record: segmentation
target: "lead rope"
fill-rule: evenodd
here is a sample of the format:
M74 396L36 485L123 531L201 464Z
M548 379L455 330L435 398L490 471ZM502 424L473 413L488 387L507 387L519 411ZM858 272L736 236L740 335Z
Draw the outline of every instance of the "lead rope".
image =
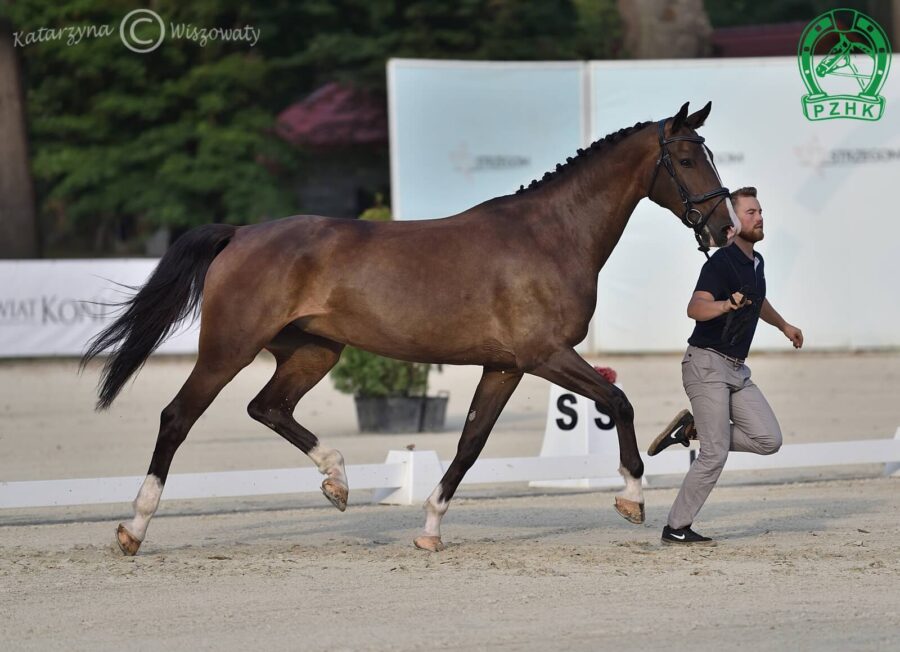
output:
M693 231L698 244L698 250L704 254L707 260L709 260L710 256L709 252L710 248L709 246L704 244L700 235L697 231Z
M754 285L752 297L754 301L753 310L746 306L740 309L729 311L723 331L722 339L732 345L742 336L751 318L760 314L762 305L758 293L759 289L756 271L756 262L754 257ZM735 276L739 290L746 298L750 294L744 291L750 285L741 285L741 277L727 253L725 256L729 265ZM730 294L728 300L732 300Z

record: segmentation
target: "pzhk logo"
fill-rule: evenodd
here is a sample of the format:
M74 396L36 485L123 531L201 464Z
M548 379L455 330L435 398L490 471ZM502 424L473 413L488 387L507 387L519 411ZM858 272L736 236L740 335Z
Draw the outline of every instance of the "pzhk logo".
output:
M884 84L890 67L891 47L885 32L873 19L857 11L848 9L836 9L823 14L808 24L801 37L798 54L800 72L809 94L802 97L803 114L810 120L823 120L841 118L875 121L883 116L885 99L878 95ZM823 52L817 56L817 49Z

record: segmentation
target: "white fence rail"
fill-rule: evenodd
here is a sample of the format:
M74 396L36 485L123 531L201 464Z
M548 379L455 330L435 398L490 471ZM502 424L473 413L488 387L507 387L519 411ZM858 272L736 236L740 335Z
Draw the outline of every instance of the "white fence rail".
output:
M323 477L316 468L286 468L261 470L179 474L171 474L165 484L164 499L189 499L288 494L319 491ZM59 506L129 502L135 497L145 476L126 476L86 479L8 482L0 482L0 508ZM350 487L357 489L373 489L403 486L407 474L404 464L350 465L347 470Z
M775 455L761 456L745 453L731 453L724 471L777 469L883 463L886 475L900 476L900 431L899 427L893 438L885 439L786 445ZM315 468L301 468L170 475L164 493L165 500L288 494L319 491L322 477ZM391 504L414 504L424 501L436 485L449 462L440 460L435 451L390 451L385 464L351 465L346 468L351 490L375 489L373 501ZM144 476L124 477L40 481L0 482L0 508L22 508L129 502L135 497ZM610 466L608 456L582 455L578 456L518 458L488 458L477 461L464 479L464 484L483 484L592 478L592 486L620 486L619 476L594 478L595 469ZM687 450L678 450L645 459L645 478L686 472L691 462Z

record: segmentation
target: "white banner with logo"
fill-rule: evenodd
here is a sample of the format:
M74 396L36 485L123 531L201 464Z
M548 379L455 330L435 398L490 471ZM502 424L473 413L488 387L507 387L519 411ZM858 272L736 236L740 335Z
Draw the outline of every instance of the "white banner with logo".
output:
M587 123L586 143L636 122L672 116L686 100L695 111L712 99L712 113L700 133L707 138L726 187L756 186L763 210L766 238L756 247L765 258L769 300L786 319L803 329L807 348L900 347L900 272L894 251L900 235L895 184L900 177L900 71L892 71L883 87L884 115L879 121L838 119L810 121L805 118L801 98L807 94L795 57L571 63L557 69L542 63L395 61L389 66L394 211L399 220L448 215L493 197L509 194L576 153L581 125ZM646 200L642 200L600 277L597 311L585 348L597 351L670 351L683 349L695 322L686 318L686 307L703 261L691 233L669 212ZM759 324L753 349L790 349L790 342L770 325ZM510 155L531 163L501 173L478 161ZM846 94L858 81L839 77L821 82L829 93Z
M158 259L101 259L95 260L0 261L0 357L78 356L82 354L87 341L115 318L114 309L101 304L119 302L129 297L132 291L127 286L141 286L158 263ZM184 326L159 349L162 353L191 353L197 350L197 324Z

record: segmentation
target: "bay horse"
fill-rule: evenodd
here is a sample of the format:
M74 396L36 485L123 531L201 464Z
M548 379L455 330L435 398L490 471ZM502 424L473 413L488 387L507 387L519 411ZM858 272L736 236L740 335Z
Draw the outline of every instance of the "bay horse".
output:
M635 437L633 408L623 392L600 376L572 347L585 338L596 303L598 273L617 243L637 203L645 196L672 212L694 230L701 249L728 244L740 227L702 138L695 133L710 113L711 104L689 116L687 102L674 117L621 129L596 142L515 194L499 197L444 219L379 223L314 216L298 216L242 227L215 223L197 227L173 242L146 283L123 304L120 316L89 343L81 364L110 349L101 375L97 410L108 408L128 380L180 321L200 310L199 350L193 370L173 400L162 410L157 441L145 479L134 502L134 518L117 526L117 540L123 554L136 555L158 505L174 454L193 425L225 385L264 348L273 354L277 364L273 377L247 406L250 417L268 426L310 457L324 477L322 493L343 512L349 492L342 456L293 419L298 401L334 367L345 344L405 361L483 366L454 459L427 502L425 529L413 544L434 553L443 549L439 526L460 481L479 455L501 411L525 373L536 375L596 402L617 424L624 492L614 500L617 511L632 523L643 523L642 464ZM707 189L702 195L691 194L688 189Z

